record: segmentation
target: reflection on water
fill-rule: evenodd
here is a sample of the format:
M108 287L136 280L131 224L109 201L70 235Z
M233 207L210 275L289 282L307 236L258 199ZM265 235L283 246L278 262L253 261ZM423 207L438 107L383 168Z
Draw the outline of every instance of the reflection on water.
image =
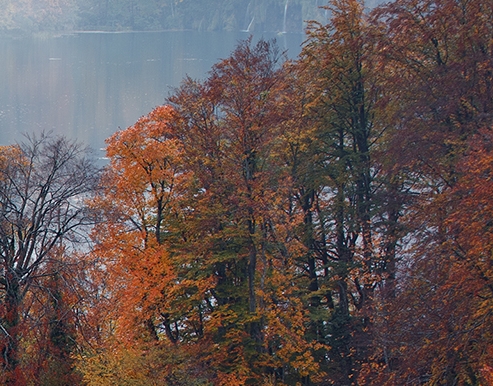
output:
M50 38L24 38L20 39L0 38L0 85L0 144L9 144L22 139L22 133L48 131L78 139L96 149L104 148L104 139L120 128L125 128L163 102L170 92L186 75L201 79L219 59L228 57L238 41L248 37L248 33L202 33L187 31L169 31L142 33L82 33ZM266 40L276 36L280 49L288 49L289 57L296 57L300 50L300 45L304 38L302 34L284 34L280 36L265 35Z

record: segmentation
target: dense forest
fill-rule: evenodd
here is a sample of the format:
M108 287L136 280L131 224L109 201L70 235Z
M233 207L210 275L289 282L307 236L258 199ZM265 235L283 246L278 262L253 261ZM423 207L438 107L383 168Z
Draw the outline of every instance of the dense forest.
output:
M493 0L397 0L367 12L358 0L333 0L326 8L331 17L327 24L312 23L298 60L285 60L273 41L241 41L230 57L215 64L205 80L184 79L165 104L107 139L108 164L100 171L82 147L63 138L42 135L0 150L0 383L7 385L205 385L493 385Z
M326 11L319 7L326 3L322 0L152 0L0 0L0 31L28 31L32 32L43 31L100 30L143 30L188 29L207 31L229 30L234 31L245 30L252 31L304 32L307 20L326 20ZM368 6L374 6L378 0L369 1Z

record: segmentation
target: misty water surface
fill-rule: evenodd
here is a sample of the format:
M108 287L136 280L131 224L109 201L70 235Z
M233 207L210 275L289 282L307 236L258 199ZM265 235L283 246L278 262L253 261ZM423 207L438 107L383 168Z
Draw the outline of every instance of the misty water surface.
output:
M138 118L164 102L173 87L177 87L187 74L193 78L202 79L218 59L228 57L238 41L247 38L249 34L234 32L227 33L180 31L165 32L131 33L81 33L63 36L44 38L34 37L14 39L5 37L0 38L0 85L0 145L10 144L22 139L22 133L49 131L82 141L95 149L103 148L105 139L120 128L125 128L133 124ZM298 56L304 36L300 34L266 35L265 39L276 38L281 49L287 49L291 58Z

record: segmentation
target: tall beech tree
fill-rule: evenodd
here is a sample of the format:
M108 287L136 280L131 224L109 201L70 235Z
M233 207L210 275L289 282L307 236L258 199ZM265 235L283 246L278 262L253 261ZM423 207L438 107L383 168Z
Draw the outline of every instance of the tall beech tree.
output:
M0 293L2 301L0 310L1 346L1 357L3 369L3 383L9 385L22 385L26 382L19 367L24 324L24 317L39 317L30 313L26 306L26 300L39 277L53 275L57 272L50 269L55 266L48 263L55 258L55 250L59 250L61 246L75 246L83 237L85 228L94 222L85 204L85 200L93 193L96 186L98 173L96 168L82 147L63 138L54 138L43 136L28 138L25 143L0 148L0 259L1 263L0 276Z
M201 192L196 202L196 229L199 243L190 246L202 255L216 283L213 292L215 306L211 314L218 328L212 336L219 350L214 356L223 363L226 380L235 371L239 380L257 381L267 375L292 382L299 376L305 379L317 367L311 362L310 346L295 335L303 335L305 315L300 303L286 294L297 292L295 278L298 273L293 260L293 250L299 251L300 245L293 235L293 226L289 208L290 180L279 155L284 149L283 136L286 130L286 123L291 114L291 106L285 95L288 84L276 50L272 43L261 41L254 46L250 40L240 43L230 57L214 66L208 79L202 84L188 80L170 100L184 120L181 130L185 147L190 150L188 161L194 169ZM294 370L300 360L306 362L303 369ZM295 352L288 354L285 347L289 347ZM292 308L293 313L286 312Z
M379 52L385 67L386 82L394 113L395 131L389 142L388 152L394 158L394 167L412 186L413 199L408 207L406 225L409 231L408 252L402 254L400 278L395 297L387 315L387 329L382 324L382 341L386 341L386 350L382 350L374 362L374 384L479 384L483 371L481 367L490 343L489 336L480 337L484 344L477 345L468 339L476 334L479 321L469 315L483 315L489 296L484 292L487 279L475 267L482 266L481 257L473 253L463 234L487 244L487 235L478 231L476 220L465 224L464 219L475 211L482 212L483 205L478 195L474 205L466 197L468 193L477 192L473 176L477 175L468 158L469 148L478 142L480 147L488 136L475 136L478 131L491 128L491 86L492 78L491 1L456 2L452 1L396 1L375 11L382 32ZM490 321L486 317L481 322L486 327ZM482 176L488 178L488 167ZM485 164L477 157L478 166ZM472 204L465 209L462 202Z
M330 358L326 363L329 379L338 384L349 384L368 355L372 343L371 324L375 291L395 274L395 243L390 245L390 230L399 220L399 207L395 208L393 219L389 215L389 203L383 198L388 195L390 175L384 173L381 156L389 123L384 109L386 104L383 80L379 72L375 34L363 11L363 5L356 1L334 1L327 7L332 16L327 25L313 24L298 64L300 78L304 80L306 106L305 123L310 141L304 156L303 164L294 176L300 183L297 194L300 208L304 211L304 242L308 251L304 263L310 279L309 289L312 293L308 302L313 317L312 330L313 337L331 345ZM375 244L375 240L385 239L389 242Z
M455 165L457 176L453 187L414 208L412 220L424 226L411 234L420 238L412 243L412 253L404 259L405 266L400 269L399 285L394 301L388 304L387 325L381 325L380 334L387 350L378 354L362 382L378 385L431 384L488 384L491 374L488 364L491 360L491 279L491 232L489 228L491 162L491 129L487 128L472 137L467 151Z
M113 287L111 296L121 297L125 299L117 304L123 308L116 310L125 324L120 328L128 330L128 337L140 336L143 327L150 339L157 339L157 329L159 324L172 340L174 335L171 331L174 320L169 320L168 310L173 308L163 297L176 278L175 270L168 256L166 240L172 232L170 223L177 209L177 202L186 187L187 175L181 160L181 148L177 140L172 138L169 123L172 118L173 110L169 107L160 107L141 119L132 127L117 133L108 139L107 152L111 161L103 177L103 187L102 194L94 203L106 221L98 225L94 230L95 254L104 259L104 265L110 267L115 276L110 276L115 280L119 277L126 278ZM139 307L142 311L137 316L135 312Z

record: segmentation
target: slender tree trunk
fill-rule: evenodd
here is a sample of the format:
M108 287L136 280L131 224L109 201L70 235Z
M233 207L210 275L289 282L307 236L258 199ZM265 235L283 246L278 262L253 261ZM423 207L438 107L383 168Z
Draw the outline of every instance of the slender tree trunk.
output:
M336 199L337 203L335 221L336 219L336 246L339 259L339 280L337 281L338 289L338 301L337 312L340 325L338 332L339 336L338 340L340 340L337 354L340 358L341 380L341 385L350 385L353 373L353 366L351 354L351 347L352 339L351 334L352 330L347 281L349 274L349 267L352 261L352 254L347 245L347 236L345 230L345 211L344 207L345 201L344 186L338 186Z
M252 220L248 220L248 226L250 234L250 238L248 250L248 305L250 313L255 313L257 310L257 301L255 293L255 275L257 268L257 248L253 239L253 237L255 230L255 225Z
M255 234L257 231L257 225L255 217L255 210L251 203L253 194L252 189L252 184L255 176L257 159L255 153L249 145L245 153L245 158L243 167L243 171L247 192L246 197L248 201L247 210L248 219L246 223L249 235L248 246L248 262L247 266L248 286L248 303L249 311L254 318L249 324L249 333L251 338L255 344L256 351L260 353L263 349L262 344L264 339L262 329L262 320L258 316L256 292L256 273L257 267L258 251L255 239Z
M18 356L19 342L20 312L21 295L20 290L20 284L16 272L12 269L8 269L5 278L6 285L5 306L5 315L3 328L5 336L4 344L2 348L2 357L4 364L4 369L6 376L6 386L18 386L22 385L22 380L18 378L17 369L19 360Z

